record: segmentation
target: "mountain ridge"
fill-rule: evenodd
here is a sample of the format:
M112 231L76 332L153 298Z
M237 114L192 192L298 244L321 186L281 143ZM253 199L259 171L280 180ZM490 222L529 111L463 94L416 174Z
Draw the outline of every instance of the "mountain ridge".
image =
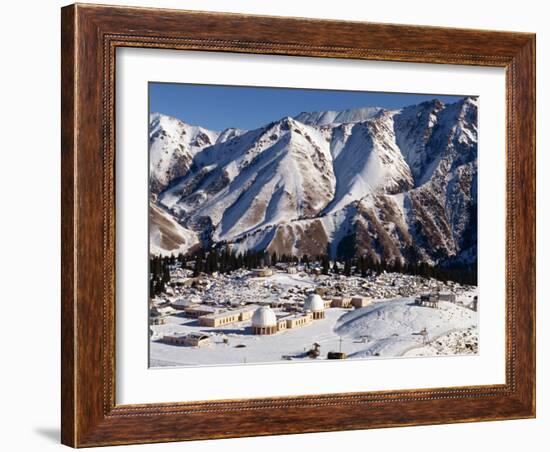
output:
M332 256L369 255L374 259L405 262L452 263L475 263L477 255L477 98L467 97L448 105L434 100L394 110L368 108L329 113L313 112L307 119L304 112L294 117L287 116L259 128L248 131L233 129L217 132L195 126L188 126L182 142L180 129L166 131L163 143L182 145L186 151L183 162L175 158L168 159L168 176L160 179L151 160L151 179L156 182L155 205L173 218L188 236L198 235L203 247L228 246L236 252L261 249L282 254L322 254L328 251ZM150 130L150 147L159 146L160 135L152 119ZM156 252L169 254L175 250L156 248ZM339 116L351 122L335 122Z

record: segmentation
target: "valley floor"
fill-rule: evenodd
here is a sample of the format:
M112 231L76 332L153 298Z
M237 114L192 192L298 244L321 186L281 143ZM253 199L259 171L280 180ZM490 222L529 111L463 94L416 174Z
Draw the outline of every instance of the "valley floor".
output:
M456 302L440 301L438 308L419 306L414 303L414 296L397 296L374 299L371 305L357 309L327 308L324 319L314 320L311 324L270 335L261 336L252 334L250 320L217 327L200 326L198 320L186 317L183 312L165 309L164 324L151 326L150 367L210 365L277 362L283 360L311 360L306 353L317 342L320 347L319 359L326 359L329 351L341 351L347 354L347 359L476 354L478 350L478 313L470 308L470 304L477 291L476 287L453 287L457 297ZM210 281L209 289L203 289L202 298L223 302L222 293L230 293L248 302L271 302L275 299L282 299L292 303L304 293L319 285L319 277L307 275L293 275L278 273L268 278L228 278L218 282ZM209 333L211 343L203 347L196 347L165 344L162 339L165 334L180 333L187 334L191 332ZM359 290L367 290L361 285L373 287L373 281L353 282L347 278L345 284L351 284ZM390 276L388 286L389 293L395 291L405 276L399 275L398 285ZM336 282L324 280L329 292ZM167 305L165 298L159 305Z

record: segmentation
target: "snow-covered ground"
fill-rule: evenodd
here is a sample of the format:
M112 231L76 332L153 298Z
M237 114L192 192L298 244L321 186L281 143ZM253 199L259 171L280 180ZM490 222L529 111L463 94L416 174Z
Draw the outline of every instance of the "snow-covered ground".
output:
M216 328L199 327L196 320L180 318L172 316L169 323L153 327L157 332L176 332L203 331L214 335L214 344L203 348L174 346L151 340L150 354L151 358L151 366L237 364L281 361L284 355L296 356L296 360L311 347L314 342L321 344L321 351L326 353L331 350L339 350L339 336L333 329L335 322L348 311L344 309L329 309L325 319L315 321L309 325L266 336L252 335L250 329L250 321ZM228 338L228 344L223 343L223 337ZM341 351L346 351L344 342Z
M219 327L201 327L196 319L187 318L181 311L166 315L164 324L151 326L153 333L150 345L150 367L237 364L248 363L275 362L283 360L310 360L305 353L316 343L320 344L321 353L318 359L326 359L329 351L341 351L346 353L349 359L362 358L475 354L478 349L478 313L467 307L476 291L474 287L460 292L456 303L440 302L439 309L414 305L414 297L396 297L389 299L377 299L372 305L359 309L326 308L326 319L315 320L309 325L283 331L273 335L261 336L251 334L251 321L246 321ZM281 295L288 296L288 303L295 302L316 286L315 276L303 276L280 273L268 278L234 278L235 290L228 289L228 280L211 283L204 293L209 293L210 302L217 297L220 303L227 301L219 298L222 288L225 293L233 293L244 300L258 303L280 299ZM212 343L204 347L192 347L164 344L161 339L164 334L198 332L211 334Z
M477 330L478 317L477 312L456 304L448 302L440 302L439 308L416 306L412 298L404 298L376 303L368 307L355 310L340 317L334 330L344 338L358 343L364 341L360 346L354 347L349 354L351 358L379 356L383 357L414 356L414 350L421 348L423 352L416 355L443 355L456 354L450 344L446 348L439 338L454 332L463 332ZM440 353L435 352L436 346L427 344L435 344L438 339L441 343ZM465 354L469 351L465 348L460 354ZM425 330L427 335L420 334ZM478 351L472 349L470 353Z

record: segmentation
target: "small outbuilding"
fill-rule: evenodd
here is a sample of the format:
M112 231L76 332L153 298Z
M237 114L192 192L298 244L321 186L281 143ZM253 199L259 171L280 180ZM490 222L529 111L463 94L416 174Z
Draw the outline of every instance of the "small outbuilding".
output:
M333 297L332 300L331 307L342 308L349 308L351 305L351 298L347 297Z
M184 309L185 315L191 318L197 318L211 314L215 314L221 311L219 308L213 306L199 305L193 305L195 306L190 306Z
M454 303L456 303L456 296L454 293L450 292L439 292L439 300L442 301L448 301Z
M184 339L184 345L191 346L201 347L207 345L211 343L211 339L209 335L203 333L197 332L190 332Z
M416 305L424 307L437 308L439 307L439 295L436 293L426 293L419 295L421 296L415 299L415 303Z
M192 332L187 334L181 333L177 333L165 334L162 339L166 344L175 345L194 346L201 347L207 345L211 343L211 339L209 335L203 333L197 332Z
M196 307L200 304L193 300L185 298L179 298L172 302L171 305L174 309L181 310L185 310L188 308Z
M168 334L164 334L162 337L162 341L166 343L166 344L175 345L184 345L185 336L187 336L183 333L170 333Z
M372 299L369 297L360 296L356 296L351 299L351 304L356 308L366 307L372 303Z
M347 359L347 355L345 352L341 352L330 351L327 355L327 359Z
M152 325L161 325L165 324L166 320L165 319L163 316L150 316L150 320L149 324Z
M254 269L253 272L254 276L259 277L269 277L273 275L273 270L270 268L265 267L265 268Z
M151 306L149 312L149 324L152 325L160 325L165 323L165 318L159 311L155 306Z

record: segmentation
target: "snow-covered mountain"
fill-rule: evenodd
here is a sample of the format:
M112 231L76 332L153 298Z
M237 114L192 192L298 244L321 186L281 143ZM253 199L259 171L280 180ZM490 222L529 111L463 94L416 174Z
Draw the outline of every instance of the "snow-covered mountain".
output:
M231 129L218 133L158 114L152 115L150 132L152 201L160 213L170 216L184 230L182 243L192 243L192 247L226 244L237 251L264 250L281 254L316 255L329 251L333 256L369 255L391 261L461 262L472 263L477 257L477 98L465 98L455 103L446 105L436 100L392 111L371 107L341 112L302 113L293 118L286 117L255 130L247 131ZM175 252L175 248L158 246L155 250L166 253ZM178 251L187 249L180 244Z
M150 114L149 143L150 188L153 193L158 193L172 181L186 174L191 166L194 156L204 148L215 143L220 134L201 127L189 125L178 119L157 113Z
M353 123L364 121L373 117L382 109L378 107L363 107L365 108L352 109L340 111L329 111L307 112L303 112L295 117L296 120L305 124L318 126L334 124Z
M165 254L168 249L175 254L181 252L185 253L191 251L200 247L200 243L196 232L186 229L178 223L176 219L168 213L151 202L149 206L150 232L150 250L153 255Z

